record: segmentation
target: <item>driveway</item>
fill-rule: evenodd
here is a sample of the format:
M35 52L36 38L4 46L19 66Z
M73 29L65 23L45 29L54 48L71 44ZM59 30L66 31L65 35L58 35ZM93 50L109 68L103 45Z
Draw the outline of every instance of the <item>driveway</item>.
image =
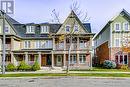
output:
M97 78L81 77L35 77L33 78L0 78L0 87L130 87L130 79L128 78L106 78L108 79L104 78Z

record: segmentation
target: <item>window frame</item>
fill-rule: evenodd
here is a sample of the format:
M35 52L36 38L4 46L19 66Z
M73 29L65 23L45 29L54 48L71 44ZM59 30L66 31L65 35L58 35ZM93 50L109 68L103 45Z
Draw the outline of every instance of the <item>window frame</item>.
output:
M72 54L74 55L70 55L70 64L76 64L77 62L77 58L76 54ZM74 58L74 56L75 56L75 57Z
M27 25L26 28L26 34L35 34L35 26L31 25Z
M79 26L78 25L74 25L74 32L78 32L79 30ZM77 31L75 31L75 27L77 27Z
M130 31L129 26L129 22L124 22L123 25L123 29L124 31ZM125 25L128 24L128 29L126 30L126 29Z
M115 55L115 60L117 64L125 64L125 56L127 56L127 65L129 61L128 56L129 58L128 54L124 54L120 55L122 54L117 55L119 54ZM121 55L122 57L122 63L121 60ZM116 58L117 56L117 60Z
M24 49L28 49L31 48L31 41L27 40L25 41L24 42Z
M84 54L80 54L79 57L79 63L81 64L85 64L86 62L86 55ZM85 57L85 62L84 59L84 55ZM81 58L81 62L80 60Z
M70 32L71 26L72 25L67 25L66 24L65 29L66 32ZM70 28L69 31L67 31L67 26Z
M120 47L121 45L121 41L120 43L121 39L120 38L115 38L114 41L114 47ZM116 40L118 39L119 41L119 46L116 45Z
M7 25L5 25L5 33L10 33L10 27ZM8 32L6 32L6 29L8 29Z
M45 26L41 26L40 30L41 28L41 34L48 33L49 33L49 26L47 25L43 25Z
M121 23L114 23L114 30L117 31L121 31ZM119 30L117 30L116 25L119 24Z

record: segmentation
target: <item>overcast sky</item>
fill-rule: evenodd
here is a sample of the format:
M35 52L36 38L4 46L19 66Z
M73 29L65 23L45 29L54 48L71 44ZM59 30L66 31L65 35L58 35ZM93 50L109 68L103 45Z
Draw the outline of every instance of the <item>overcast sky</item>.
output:
M15 14L13 16L15 19L22 23L28 23L33 22L38 23L42 23L51 21L52 18L51 15L53 9L56 9L57 13L58 11L60 15L61 22L63 22L70 12L70 6L74 0L15 0ZM76 0L78 1L80 5L80 9L82 9L82 11L86 11L86 9L88 13L88 17L90 17L89 23L90 22L92 27L92 31L98 33L107 22L109 20L115 15L119 12L124 8L125 9L130 13L130 0Z

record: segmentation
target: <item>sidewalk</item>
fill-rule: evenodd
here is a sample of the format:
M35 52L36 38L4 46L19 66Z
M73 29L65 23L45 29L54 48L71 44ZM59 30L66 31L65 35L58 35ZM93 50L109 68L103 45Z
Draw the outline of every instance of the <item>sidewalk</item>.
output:
M28 71L24 72L6 72L6 74L15 74L24 73L22 74L27 73L27 74L30 73L35 73L33 74L38 73L66 73L66 71L58 70L50 70L46 71L44 70L41 70L37 71L30 71L26 72ZM96 73L103 74L101 73L105 74L104 73L108 74L115 73L119 73L130 74L130 72L105 72L101 71L103 72L90 71L69 71L69 73ZM1 71L0 73L1 75Z

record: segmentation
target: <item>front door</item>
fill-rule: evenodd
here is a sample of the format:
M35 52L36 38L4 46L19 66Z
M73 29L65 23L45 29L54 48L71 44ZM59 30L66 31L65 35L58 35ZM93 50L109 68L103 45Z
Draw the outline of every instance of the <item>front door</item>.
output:
M51 55L48 54L46 58L46 65L49 66L51 65Z
M62 55L57 55L56 62L57 67L58 66L62 66Z

